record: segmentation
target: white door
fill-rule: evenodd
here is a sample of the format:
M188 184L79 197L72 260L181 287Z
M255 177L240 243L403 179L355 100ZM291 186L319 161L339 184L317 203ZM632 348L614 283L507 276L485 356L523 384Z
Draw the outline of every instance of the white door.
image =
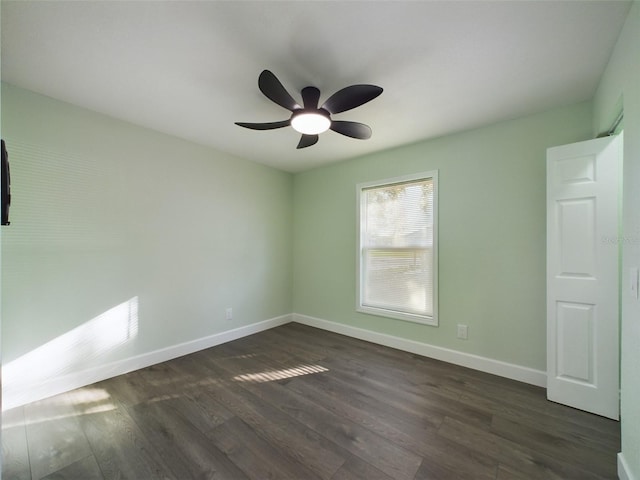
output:
M550 400L614 419L619 419L619 195L622 148L622 134L548 149L547 154L547 396Z

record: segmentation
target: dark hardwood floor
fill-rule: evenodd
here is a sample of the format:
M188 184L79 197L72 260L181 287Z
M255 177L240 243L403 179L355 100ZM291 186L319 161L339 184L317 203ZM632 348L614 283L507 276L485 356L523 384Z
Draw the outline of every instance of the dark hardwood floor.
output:
M3 413L3 480L188 479L474 479L616 479L616 453L620 450L619 423L546 401L543 389L297 324L290 324Z

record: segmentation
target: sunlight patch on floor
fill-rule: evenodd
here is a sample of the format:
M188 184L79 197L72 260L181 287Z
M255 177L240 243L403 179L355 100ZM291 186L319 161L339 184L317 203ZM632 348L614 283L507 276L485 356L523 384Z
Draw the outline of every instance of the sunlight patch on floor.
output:
M2 421L2 428L3 430L26 425L33 425L83 415L88 415L112 411L117 408L108 392L101 388L89 387L85 387L42 400L34 404L34 411L39 412L24 422L21 415L16 420L14 414L3 414Z
M329 371L327 368L317 365L302 365L297 367L275 370L269 370L261 372L243 374L233 377L234 381L243 382L260 383L279 380Z

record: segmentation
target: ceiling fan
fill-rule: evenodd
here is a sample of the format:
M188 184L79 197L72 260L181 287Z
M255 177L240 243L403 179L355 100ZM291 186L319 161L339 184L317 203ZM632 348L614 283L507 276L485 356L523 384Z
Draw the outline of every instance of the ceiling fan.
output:
M348 121L332 120L331 115L343 112L357 107L372 100L381 94L383 89L375 85L361 84L353 85L342 89L332 95L318 108L320 92L316 87L308 86L302 89L301 93L303 102L303 107L294 100L274 74L270 70L265 70L260 73L258 85L261 92L273 102L291 111L291 117L287 120L265 123L234 122L236 125L255 130L268 130L291 126L302 135L297 147L299 149L314 145L319 139L319 134L329 129L346 136L358 139L367 139L371 137L372 132L370 127L361 123Z

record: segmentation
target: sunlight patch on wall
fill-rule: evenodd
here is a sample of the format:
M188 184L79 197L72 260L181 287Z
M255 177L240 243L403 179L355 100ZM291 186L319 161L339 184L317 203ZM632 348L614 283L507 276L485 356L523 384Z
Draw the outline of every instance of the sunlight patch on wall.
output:
M81 372L90 361L126 344L138 336L138 298L137 296L112 308L89 321L10 362L2 367L3 389L3 410L25 403L25 399L42 398L46 395L48 382L69 374ZM34 391L42 391L44 395L34 395Z
M330 371L326 368L318 365L302 365L296 367L285 369L264 371L262 372L244 374L233 377L234 381L243 382L260 383L285 379L304 375L320 373Z

